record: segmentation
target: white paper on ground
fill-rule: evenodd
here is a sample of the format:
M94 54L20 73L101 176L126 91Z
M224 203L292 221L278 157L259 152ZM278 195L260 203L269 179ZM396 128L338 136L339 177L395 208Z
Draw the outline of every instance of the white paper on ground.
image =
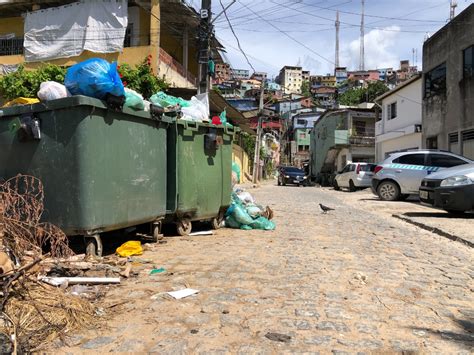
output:
M208 231L194 232L189 234L189 236L194 236L209 235L213 235L213 231L210 230Z
M169 295L176 299L181 299L190 296L199 292L200 291L192 289L186 288L188 289L184 289L177 291L166 292L169 294Z

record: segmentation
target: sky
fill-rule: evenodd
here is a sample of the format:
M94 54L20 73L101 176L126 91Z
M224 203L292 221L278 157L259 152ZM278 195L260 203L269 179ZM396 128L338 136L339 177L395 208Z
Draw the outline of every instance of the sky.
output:
M339 9L340 31L340 66L346 66L350 70L357 70L359 66L361 7L361 0L237 0L226 12L242 48L248 58L249 64L239 48L226 17L222 15L215 20L215 32L217 37L226 48L225 59L236 69L244 69L268 72L270 77L278 75L279 70L285 65L300 65L313 74L322 74L333 73L335 64L335 25L336 13ZM365 0L365 69L385 68L390 67L398 70L400 60L409 60L421 69L422 61L422 47L425 37L433 34L448 22L450 11L450 0ZM457 0L456 15L471 4L473 0ZM222 8L219 0L212 0L213 16L221 12ZM191 6L200 7L200 0L190 0ZM230 4L232 0L221 0L224 6Z

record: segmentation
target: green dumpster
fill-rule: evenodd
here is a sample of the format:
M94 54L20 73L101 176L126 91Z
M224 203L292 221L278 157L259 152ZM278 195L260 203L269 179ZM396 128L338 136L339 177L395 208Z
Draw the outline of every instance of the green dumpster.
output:
M88 237L88 252L101 253L100 233L147 223L155 224L155 236L159 235L159 224L166 212L167 118L154 119L149 112L132 110L126 107L121 110L110 110L105 102L84 96L66 98L37 104L0 109L0 179L5 180L19 174L33 175L43 182L45 195L43 220L57 225L68 235L82 235Z
M178 234L185 235L191 232L193 221L211 221L214 228L218 228L225 212L231 201L232 183L231 184L232 143L236 128L229 126L217 126L210 124L178 120L169 126L168 139L168 176L167 213L166 222L176 223Z

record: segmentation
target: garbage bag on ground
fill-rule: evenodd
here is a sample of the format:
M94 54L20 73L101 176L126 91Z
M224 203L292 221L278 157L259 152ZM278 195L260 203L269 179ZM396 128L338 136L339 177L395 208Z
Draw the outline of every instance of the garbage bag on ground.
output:
M37 94L38 98L42 101L49 101L68 97L69 95L65 85L57 82L51 81L45 81L40 84L40 88Z
M241 201L245 204L254 204L255 202L254 198L253 197L250 193L245 191L240 191L242 192L238 192L237 195Z
M250 225L253 229L270 230L274 230L276 226L275 223L271 221L264 217L259 217L255 219Z
M232 202L226 213L225 223L228 228L238 228L248 230L252 229L271 230L275 229L277 226L263 215L268 215L267 210L257 205L251 204L245 206L235 192L232 195Z
M22 105L26 105L38 103L41 101L36 98L28 98L20 97L13 100L7 102L2 106L5 107L9 107Z
M116 253L120 256L122 257L126 257L136 255L142 255L143 251L140 241L127 241L127 242L123 244L119 247L116 249Z
M83 95L100 99L104 99L108 93L116 96L124 96L125 94L124 87L117 71L117 62L110 63L103 59L97 58L93 58L74 65L68 69L65 78L65 85L66 87L72 95Z
M189 101L185 100L181 98L172 96L160 91L150 97L150 101L154 104L164 108L171 106L174 106L179 105L184 108L185 107L189 107L190 105Z
M136 110L144 110L145 108L144 100L141 94L131 89L125 88L125 98L126 98L125 102L125 106L129 107Z

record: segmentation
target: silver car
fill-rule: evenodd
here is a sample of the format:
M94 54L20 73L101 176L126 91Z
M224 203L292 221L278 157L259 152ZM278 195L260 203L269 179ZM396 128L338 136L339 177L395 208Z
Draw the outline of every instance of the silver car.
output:
M474 210L474 164L468 164L454 167L435 173L424 179L421 184L419 193L420 201L424 204L443 209L452 213L457 213Z
M351 191L354 191L358 188L366 188L371 186L371 181L374 174L373 173L376 166L375 164L363 163L349 163L342 171L337 174L334 180L334 189L338 190L341 188L347 188Z
M413 150L413 151L394 153L381 163L377 165L374 171L375 174L372 180L372 191L383 200L392 201L405 199L411 194L418 194L421 182L426 176L439 170L465 164L472 163L472 161L464 157L449 152L436 150Z

